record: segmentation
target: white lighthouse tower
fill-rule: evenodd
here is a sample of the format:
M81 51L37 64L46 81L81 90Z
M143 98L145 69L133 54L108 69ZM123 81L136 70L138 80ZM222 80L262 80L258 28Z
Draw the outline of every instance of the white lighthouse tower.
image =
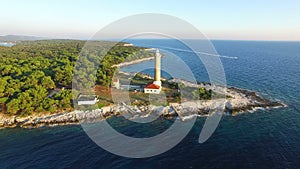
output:
M154 71L155 75L154 81L153 83L157 85L161 86L161 78L160 80L161 76L161 54L160 54L158 49L156 49L155 60L155 73Z
M147 85L144 89L144 92L147 93L152 93L159 94L161 90L162 87L160 86L162 85L161 78L161 54L160 54L158 49L156 49L155 58L155 64L154 77L154 81L148 84Z

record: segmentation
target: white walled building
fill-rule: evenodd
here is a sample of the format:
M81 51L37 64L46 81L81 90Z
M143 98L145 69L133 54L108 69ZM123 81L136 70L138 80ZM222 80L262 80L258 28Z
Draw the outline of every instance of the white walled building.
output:
M149 84L144 88L144 93L150 93L159 94L161 90L162 87L153 83Z
M98 101L97 96L95 95L81 95L79 96L77 102L78 100L78 105L93 105L97 103Z
M119 79L113 79L112 86L113 87L117 88L115 89L120 89L120 83Z

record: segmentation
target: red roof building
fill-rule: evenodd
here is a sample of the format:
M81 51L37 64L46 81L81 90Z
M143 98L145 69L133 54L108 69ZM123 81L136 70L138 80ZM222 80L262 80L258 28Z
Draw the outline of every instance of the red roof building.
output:
M160 87L160 86L152 83L150 84L149 84L144 88L149 89L159 89Z
M161 86L158 85L153 83L153 82L149 83L148 83L144 89L144 92L147 93L156 93L156 94L160 93L161 89Z

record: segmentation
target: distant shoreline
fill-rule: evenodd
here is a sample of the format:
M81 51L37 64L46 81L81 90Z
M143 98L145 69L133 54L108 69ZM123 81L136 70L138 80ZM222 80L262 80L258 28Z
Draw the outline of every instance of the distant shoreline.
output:
M146 57L148 58L143 58L132 61L120 63L120 64L113 65L112 67L119 67L119 68L135 64L147 61L152 60L155 58L153 57Z
M111 67L117 67L119 68L128 66L136 64L147 61L152 60L156 59L155 58L153 55L152 57L148 57L135 60L131 61L127 61L126 63L126 61L119 64L114 65ZM155 50L155 48L145 48L147 49L143 49L146 51ZM162 57L165 55L161 55Z

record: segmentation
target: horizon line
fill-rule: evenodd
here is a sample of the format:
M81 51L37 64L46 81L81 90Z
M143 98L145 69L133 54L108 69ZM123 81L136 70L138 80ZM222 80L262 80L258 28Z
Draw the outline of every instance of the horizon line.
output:
M127 40L123 38L102 38L104 39L88 38L70 37L57 37L45 36L31 35L13 34L7 34L5 35L0 35L0 37L11 36L21 36L25 37L42 38L46 38L44 39L36 39L39 40L82 40L86 41L91 40L99 40L97 41L106 40ZM267 39L233 39L211 38L203 39L203 40L216 41L244 41L263 42L300 42L300 38L299 40L290 40L272 39L273 40ZM149 37L145 38L133 37L135 38L129 38L132 39L139 40L137 39L144 40L150 39L165 40L172 40L172 38L159 38L157 37L153 38ZM199 40L201 39L189 38L184 38L182 39L189 40ZM1 43L1 39L0 41Z

